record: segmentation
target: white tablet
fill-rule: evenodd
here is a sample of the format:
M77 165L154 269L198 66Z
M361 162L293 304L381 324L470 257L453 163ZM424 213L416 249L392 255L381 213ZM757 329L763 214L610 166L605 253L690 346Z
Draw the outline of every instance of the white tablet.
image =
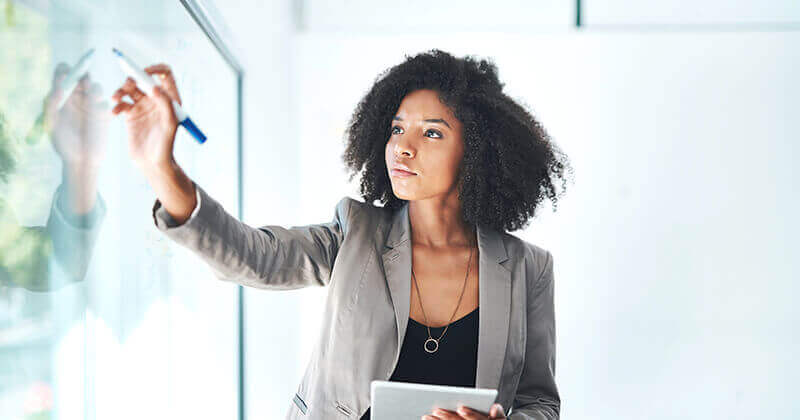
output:
M487 415L497 396L497 390L492 389L473 388L374 380L371 383L371 420L399 420L418 419L427 414L431 414L436 407L455 411L461 405L480 411Z

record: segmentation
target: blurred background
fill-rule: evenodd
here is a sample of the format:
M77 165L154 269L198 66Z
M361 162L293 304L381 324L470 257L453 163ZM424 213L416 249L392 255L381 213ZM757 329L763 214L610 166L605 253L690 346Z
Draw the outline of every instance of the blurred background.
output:
M143 67L161 62L172 66L185 107L210 140L200 146L183 130L178 130L175 155L187 174L234 214L251 225L301 225L331 221L341 196L359 198L357 180L348 183L341 159L346 124L354 107L381 71L431 47L494 60L507 93L528 107L573 162L575 181L554 213L548 202L530 226L513 234L553 252L556 283L557 378L564 419L798 418L800 405L791 390L800 376L797 296L800 265L794 240L800 235L796 129L800 104L800 1L602 0L388 1L256 0L198 1L0 0L0 419L283 418L316 342L326 288L267 292L218 281L203 263L156 231L151 211L155 196L129 158L122 118L107 118L110 96L125 79L110 51L115 46Z

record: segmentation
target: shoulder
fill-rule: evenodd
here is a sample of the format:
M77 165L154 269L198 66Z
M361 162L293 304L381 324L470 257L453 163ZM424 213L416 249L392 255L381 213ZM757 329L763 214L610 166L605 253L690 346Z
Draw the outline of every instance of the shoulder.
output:
M368 203L359 200L348 196L343 196L336 205L337 211L341 211L346 215L358 213L367 213L379 216L389 212L387 209Z
M347 226L354 224L370 223L377 220L390 219L392 214L390 210L346 196L344 196L339 201L336 206L337 217Z
M550 251L539 245L529 242L510 233L503 233L509 256L514 256L524 273L529 288L535 288L547 280L547 276L552 277L553 263L553 257Z

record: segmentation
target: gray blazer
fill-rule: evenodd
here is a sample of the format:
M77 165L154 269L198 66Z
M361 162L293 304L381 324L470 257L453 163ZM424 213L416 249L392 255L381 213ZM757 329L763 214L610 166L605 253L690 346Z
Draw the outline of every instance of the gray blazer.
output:
M409 318L412 253L408 205L395 212L345 197L337 203L332 222L286 228L275 224L253 229L226 212L221 205L196 184L198 205L188 221L178 225L156 199L152 213L157 228L173 240L194 251L208 264L219 279L261 289L282 290L313 286L328 286L328 290L320 335L307 368L286 413L286 419L358 419L370 406L370 382L375 379L388 380L396 365ZM553 259L550 252L507 233L479 226L477 232L479 255L479 330L476 387L498 389L498 399L511 419L555 419L559 418L560 400L555 380L555 340Z

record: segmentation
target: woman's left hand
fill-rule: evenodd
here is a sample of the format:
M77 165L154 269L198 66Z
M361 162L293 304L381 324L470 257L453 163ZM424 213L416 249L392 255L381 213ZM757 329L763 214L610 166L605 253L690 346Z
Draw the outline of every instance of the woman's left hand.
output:
M460 420L464 419L469 420L481 420L506 419L503 408L500 404L496 403L491 407L488 417L480 412L461 405L457 411L447 410L439 408L435 409L432 414L423 416L421 420Z
M73 173L95 173L105 157L109 123L111 118L108 103L103 98L101 84L92 81L88 72L81 79L60 110L58 104L64 94L60 85L71 69L67 64L62 62L57 67L54 73L51 90L45 99L43 108L44 124L51 137L51 143L66 169Z

